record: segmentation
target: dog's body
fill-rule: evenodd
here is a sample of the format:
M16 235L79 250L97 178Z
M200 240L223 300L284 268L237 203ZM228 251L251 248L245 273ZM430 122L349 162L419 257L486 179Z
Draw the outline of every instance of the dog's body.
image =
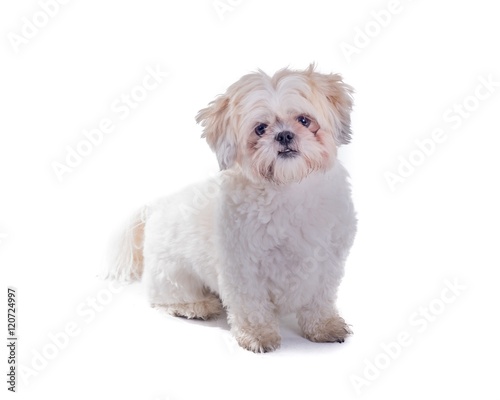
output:
M344 270L344 264L356 232L356 220L345 170L336 158L336 137L341 139L341 132L332 132L336 127L345 126L344 121L325 121L326 115L312 116L309 108L306 116L293 114L287 121L287 111L273 121L257 124L261 116L251 123L256 133L243 141L244 149L239 149L238 131L235 142L211 128L221 129L218 119L223 118L218 102L200 112L199 118L205 125L205 136L216 152L223 170L219 176L201 184L189 187L176 195L162 199L144 208L125 233L112 274L116 277L127 278L141 275L146 286L151 304L164 307L173 315L205 319L218 315L226 307L232 331L241 346L256 352L275 350L280 344L278 316L295 312L305 337L313 341L342 341L351 332L335 308L336 293ZM261 145L266 152L269 146L277 147L278 155L259 154L259 141L275 123L276 131ZM253 160L247 160L248 152L254 152Z

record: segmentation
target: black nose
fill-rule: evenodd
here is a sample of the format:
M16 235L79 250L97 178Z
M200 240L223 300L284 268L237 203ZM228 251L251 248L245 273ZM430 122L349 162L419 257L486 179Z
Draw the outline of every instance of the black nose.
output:
M275 140L279 142L281 145L286 146L292 142L294 137L295 136L293 132L287 131L281 131L283 132L279 132L275 137Z

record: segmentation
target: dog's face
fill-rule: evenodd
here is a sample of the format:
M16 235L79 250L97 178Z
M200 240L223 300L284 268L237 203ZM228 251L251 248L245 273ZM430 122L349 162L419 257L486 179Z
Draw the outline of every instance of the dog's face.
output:
M337 146L350 142L350 113L352 106L351 87L343 83L339 75L326 75L315 72L312 65L306 71L281 70L271 77L262 72L254 73L245 76L229 87L226 93L220 96L197 115L197 120L204 128L203 136L216 153L221 169L231 168L234 164L239 164L246 175L253 180L264 180L278 184L290 183L299 181L314 171L329 169L334 164Z

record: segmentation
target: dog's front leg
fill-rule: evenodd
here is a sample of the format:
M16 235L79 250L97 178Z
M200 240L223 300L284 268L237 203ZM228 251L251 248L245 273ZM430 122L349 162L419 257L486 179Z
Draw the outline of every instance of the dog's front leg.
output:
M269 294L265 285L246 269L243 277L235 268L229 268L221 279L220 294L228 313L228 321L231 327L231 331L240 346L248 350L258 353L269 352L279 348L281 340L279 333L279 321L277 317L275 307L269 298Z
M343 342L348 335L352 333L350 328L339 314L335 304L336 289L323 284L323 287L319 288L309 303L304 305L298 310L297 314L299 325L303 332L304 337L314 342Z
M228 320L231 326L231 330L233 334L240 346L248 350L258 353L270 352L280 347L281 339L279 332L279 324L272 305L270 301L256 298L250 299L238 298L240 299L233 299L228 307Z

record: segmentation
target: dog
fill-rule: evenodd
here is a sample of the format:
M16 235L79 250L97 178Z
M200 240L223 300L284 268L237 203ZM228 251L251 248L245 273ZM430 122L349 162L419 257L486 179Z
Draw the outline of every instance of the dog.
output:
M337 74L321 74L311 65L305 70L282 69L270 76L261 71L245 75L198 113L196 120L203 128L202 136L216 155L221 170L216 177L143 207L131 220L121 236L109 274L112 278L128 281L143 279L151 305L164 308L171 315L205 320L219 316L225 308L232 334L242 348L255 352L270 352L280 347L279 316L295 312L304 337L314 342L342 342L352 332L336 308L337 290L344 273L344 265L355 237L357 221L352 199L348 174L337 158L337 148L351 141L350 117L353 89Z

